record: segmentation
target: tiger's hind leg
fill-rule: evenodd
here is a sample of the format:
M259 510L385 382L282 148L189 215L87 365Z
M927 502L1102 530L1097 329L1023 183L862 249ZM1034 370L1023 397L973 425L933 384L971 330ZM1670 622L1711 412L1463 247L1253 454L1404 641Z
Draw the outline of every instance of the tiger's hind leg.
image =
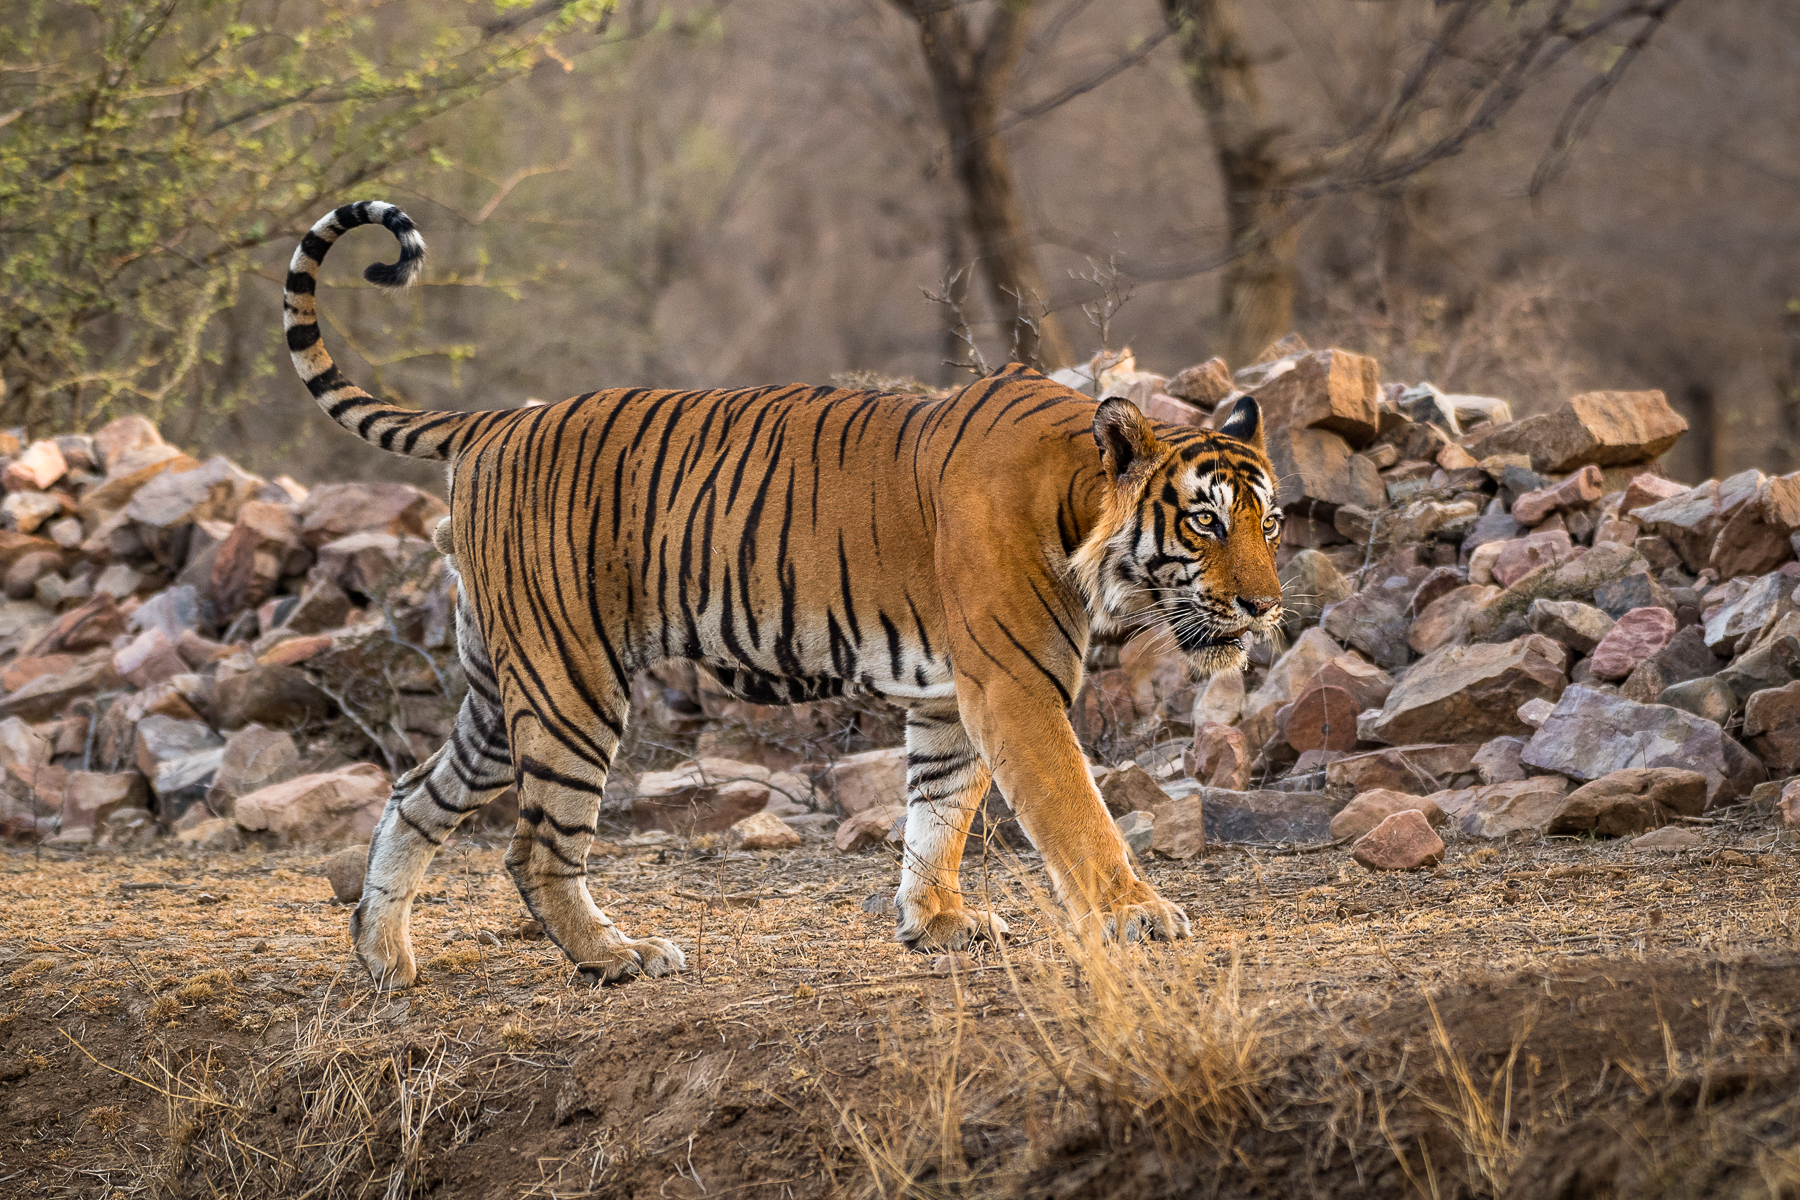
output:
M513 770L498 698L470 671L471 689L463 701L451 737L434 755L399 778L371 839L363 893L351 920L352 941L357 956L379 986L395 988L411 987L418 973L409 934L411 905L429 864L450 833L513 782Z
M633 939L623 936L593 900L586 884L586 864L607 773L628 713L628 696L615 688L597 698L605 710L594 728L578 728L552 714L548 722L533 712L520 713L512 724L520 791L520 820L504 860L528 908L578 968L599 983L616 982L641 973L655 978L685 968L685 958L675 943L656 937Z
M975 940L1002 941L1008 932L1005 922L991 913L966 907L959 881L961 859L973 817L986 792L992 773L970 740L954 703L943 707L916 707L908 712L906 731L908 806L902 876L896 899L898 914L897 939L915 951L963 950Z

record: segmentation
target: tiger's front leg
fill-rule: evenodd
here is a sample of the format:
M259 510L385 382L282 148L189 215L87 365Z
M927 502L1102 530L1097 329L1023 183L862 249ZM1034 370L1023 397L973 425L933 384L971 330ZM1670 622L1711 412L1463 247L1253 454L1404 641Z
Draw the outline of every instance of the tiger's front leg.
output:
M986 756L993 765L996 779L1029 837L1043 855L1058 896L1069 909L1076 929L1093 928L1109 941L1170 940L1192 936L1188 917L1180 907L1160 897L1133 869L1127 847L1104 806L1065 712L1029 691L1021 693L996 689L984 692L964 718L974 718Z
M966 907L959 879L959 867L973 815L985 795L992 773L967 735L954 704L946 706L915 706L908 712L906 729L908 806L901 882L895 899L898 911L897 939L915 951L961 951L975 941L1001 942L1009 932L1005 922L990 912Z

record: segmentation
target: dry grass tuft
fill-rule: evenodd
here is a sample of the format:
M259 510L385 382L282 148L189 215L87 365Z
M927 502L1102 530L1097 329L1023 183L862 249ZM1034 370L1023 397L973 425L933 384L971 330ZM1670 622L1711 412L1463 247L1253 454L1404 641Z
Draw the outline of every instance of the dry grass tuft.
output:
M935 1018L926 1036L893 1041L884 1055L885 1099L874 1113L860 1112L828 1095L868 1172L861 1194L879 1199L1004 1193L1039 1174L1061 1176L1091 1148L1133 1146L1176 1162L1202 1157L1230 1159L1238 1134L1264 1117L1263 1085L1275 1063L1263 1032L1268 1012L1245 1005L1239 957L1218 970L1177 947L1108 944L1090 924L1071 930L1055 902L1021 874L1019 890L1029 896L1044 935L1023 947L994 950L983 970L1004 972L1006 1005L1016 1011L1010 1029L976 1023L960 972L951 975L954 1007Z

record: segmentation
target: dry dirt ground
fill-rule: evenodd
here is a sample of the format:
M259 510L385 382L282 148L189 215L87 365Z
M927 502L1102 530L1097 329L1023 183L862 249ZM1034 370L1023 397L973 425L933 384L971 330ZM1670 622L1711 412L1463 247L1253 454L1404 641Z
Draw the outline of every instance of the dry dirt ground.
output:
M0 857L0 1196L1045 1196L1799 1196L1800 882L1792 839L1748 812L1704 827L1704 848L1670 856L1588 841L1457 842L1436 871L1374 877L1337 850L1291 855L1233 850L1147 868L1157 886L1189 908L1197 938L1171 947L1076 944L1038 905L1035 861L972 860L964 885L990 892L1018 935L1006 952L939 960L903 952L880 905L897 881L891 854L842 857L825 848L723 855L631 846L593 860L595 894L623 929L673 936L690 955L687 974L599 990L577 984L551 944L529 938L497 844L468 841L441 855L415 915L422 983L402 994L375 993L346 959L346 921L310 852L58 856L27 850Z

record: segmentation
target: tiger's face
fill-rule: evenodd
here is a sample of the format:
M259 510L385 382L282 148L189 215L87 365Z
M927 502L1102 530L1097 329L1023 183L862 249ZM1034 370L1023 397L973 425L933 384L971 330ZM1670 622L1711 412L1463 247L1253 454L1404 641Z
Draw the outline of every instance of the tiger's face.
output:
M1210 673L1244 668L1250 639L1270 637L1284 615L1275 558L1283 527L1274 474L1264 448L1259 409L1254 399L1243 397L1218 431L1191 430L1159 440L1148 420L1128 400L1110 399L1096 409L1094 431L1111 487L1099 522L1073 559L1088 598L1095 628L1101 632L1165 628L1198 671Z

